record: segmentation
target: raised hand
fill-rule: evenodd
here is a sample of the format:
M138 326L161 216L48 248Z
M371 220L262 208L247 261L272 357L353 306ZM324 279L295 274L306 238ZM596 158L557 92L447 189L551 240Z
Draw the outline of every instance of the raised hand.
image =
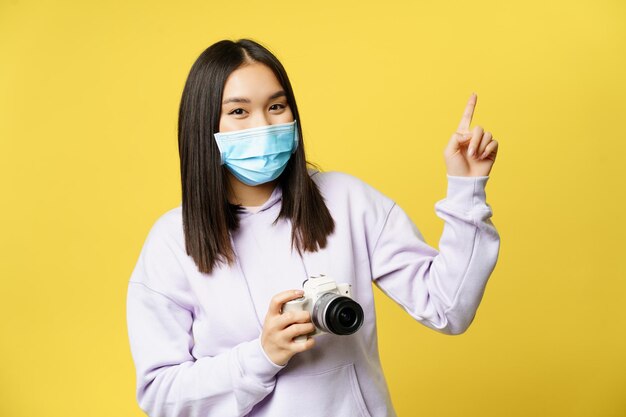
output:
M470 125L476 104L477 98L477 94L472 94L468 102L456 132L454 132L447 146L444 151L445 162L447 167L447 173L452 176L488 176L495 161L498 148L498 143L492 136L491 132L485 132L481 126L475 126L470 132Z

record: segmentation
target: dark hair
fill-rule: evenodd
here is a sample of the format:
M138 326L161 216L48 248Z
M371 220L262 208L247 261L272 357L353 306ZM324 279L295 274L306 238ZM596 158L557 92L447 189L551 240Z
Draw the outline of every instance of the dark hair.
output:
M252 62L259 62L269 66L286 92L286 97L298 129L299 143L296 151L291 157L277 184L282 190L282 206L275 223L281 218L290 219L292 227L291 240L300 255L304 251L316 251L327 246L327 238L334 230L334 221L316 185L309 176L303 143L302 126L292 88L285 70L280 62L267 48L249 39L241 39L237 41L223 40L215 43L202 52L191 68L181 98L178 125L178 137L182 190L182 213L186 250L203 273L211 273L218 262L234 263L235 253L231 244L230 233L239 227L238 214L242 207L230 203L227 198L228 180L213 133L218 132L221 110L221 103L225 83L229 75L240 66Z

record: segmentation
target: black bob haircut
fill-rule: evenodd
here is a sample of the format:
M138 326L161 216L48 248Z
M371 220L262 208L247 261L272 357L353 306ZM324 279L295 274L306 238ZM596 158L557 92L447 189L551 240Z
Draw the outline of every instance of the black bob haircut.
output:
M184 87L179 110L178 135L182 190L182 212L186 251L194 260L200 272L210 274L219 262L231 264L236 260L230 233L239 227L238 213L242 207L230 203L228 199L228 180L225 166L221 165L220 153L213 135L219 128L223 90L228 76L239 67L255 62L262 63L271 69L286 93L286 98L296 123L300 140L296 151L291 157L285 169L277 180L282 192L282 206L275 223L282 217L291 221L292 250L294 245L301 255L303 250L313 252L326 247L328 236L334 232L335 223L318 188L309 175L304 150L301 123L295 98L285 69L276 57L265 47L251 39L241 39L236 41L220 40L203 51L192 66Z

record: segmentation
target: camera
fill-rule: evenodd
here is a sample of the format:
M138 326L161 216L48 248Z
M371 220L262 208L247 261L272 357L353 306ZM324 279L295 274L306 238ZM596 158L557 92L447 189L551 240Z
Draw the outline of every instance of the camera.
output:
M322 275L311 277L303 282L304 296L287 302L282 306L282 312L308 310L315 328L313 332L295 337L295 342L304 342L311 336L324 333L330 333L338 335L349 335L355 333L363 323L364 316L362 307L351 298L351 284L338 284L331 278Z

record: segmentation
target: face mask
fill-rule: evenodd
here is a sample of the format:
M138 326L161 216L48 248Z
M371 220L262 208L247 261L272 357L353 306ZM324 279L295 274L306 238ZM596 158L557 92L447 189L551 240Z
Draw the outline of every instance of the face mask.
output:
M213 133L221 154L221 163L226 166L235 177L245 184L253 186L265 183L276 179L284 170L292 154L296 151L298 144L298 137L296 120L288 123L269 125L234 131Z

